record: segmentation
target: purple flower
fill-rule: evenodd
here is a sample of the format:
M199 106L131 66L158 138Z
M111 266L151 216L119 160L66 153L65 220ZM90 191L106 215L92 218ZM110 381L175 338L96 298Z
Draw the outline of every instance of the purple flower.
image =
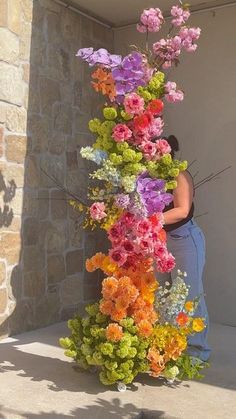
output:
M128 194L118 194L115 198L115 202L118 207L123 208L127 208L130 203L130 199Z
M122 61L122 57L119 55L111 54L105 49L101 48L97 50L95 52L93 48L82 48L77 52L76 56L80 57L80 58L89 63L90 66L101 65L108 68L112 68L116 67L120 65Z
M86 61L87 61L88 58L93 54L94 50L91 46L90 48L85 48L79 49L76 55L77 56Z
M149 217L156 212L161 212L164 210L165 206L170 204L173 199L172 195L166 192L165 187L165 181L161 179L153 179L149 177L147 171L138 177L137 182L137 191L140 196L140 199L143 205L146 209Z
M141 54L137 52L133 52L124 58L120 65L112 70L112 75L114 80L115 80L117 95L122 96L126 94L135 90L139 86L145 85L147 75L145 63L143 62L143 58Z

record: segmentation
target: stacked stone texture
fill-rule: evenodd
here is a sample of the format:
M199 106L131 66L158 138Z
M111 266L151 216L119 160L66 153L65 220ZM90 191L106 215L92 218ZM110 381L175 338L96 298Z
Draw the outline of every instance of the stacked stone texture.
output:
M105 28L50 0L0 0L0 7L0 273L0 337L43 326L71 316L77 310L82 310L85 303L99 296L99 274L87 274L84 269L85 259L103 247L104 238L94 233L84 232L78 222L78 215L68 205L67 200L68 196L55 185L44 173L41 168L57 179L59 183L77 195L84 197L87 191L89 164L81 159L79 152L81 146L92 142L87 126L88 120L98 114L101 100L90 88L90 76L87 68L76 59L75 54L80 47L92 45L96 48L105 47L112 50L112 32Z

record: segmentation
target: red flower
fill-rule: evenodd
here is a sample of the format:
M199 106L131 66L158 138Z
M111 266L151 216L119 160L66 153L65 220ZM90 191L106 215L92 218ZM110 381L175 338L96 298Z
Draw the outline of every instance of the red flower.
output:
M183 327L183 326L187 325L188 321L189 321L189 317L184 312L180 312L176 318L176 321L178 325Z
M149 126L153 119L153 115L149 112L146 112L141 115L135 117L134 120L134 124L135 130L139 131L143 131L144 130Z
M153 99L149 104L147 108L147 110L153 114L154 115L160 115L162 113L164 106L163 102L159 99Z

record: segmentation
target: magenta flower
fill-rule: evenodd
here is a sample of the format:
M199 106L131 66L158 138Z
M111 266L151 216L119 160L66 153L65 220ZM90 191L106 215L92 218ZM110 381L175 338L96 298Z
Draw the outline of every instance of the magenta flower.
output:
M112 136L116 142L123 142L129 140L132 136L132 132L128 127L127 125L123 124L118 124L113 128L113 132Z
M174 256L170 253L166 252L165 256L162 256L162 258L160 258L157 264L157 268L159 272L163 273L170 272L174 269L175 265L176 265Z
M102 202L96 202L92 204L90 208L90 212L91 218L93 218L95 220L100 220L106 217L107 215L105 211L105 204Z
M114 262L118 264L118 266L123 266L127 259L127 252L121 247L116 247L114 250L113 248L109 250L109 255L112 259Z

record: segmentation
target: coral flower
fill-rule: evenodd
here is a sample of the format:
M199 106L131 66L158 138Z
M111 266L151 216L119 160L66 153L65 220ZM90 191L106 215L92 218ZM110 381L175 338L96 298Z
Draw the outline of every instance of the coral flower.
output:
M108 340L115 342L117 342L121 340L123 336L123 330L121 326L120 326L116 323L111 323L107 326L106 331L106 336Z
M151 335L153 328L151 323L147 320L142 320L138 325L138 331L140 335L147 338L148 337Z
M204 330L205 326L204 320L201 318L194 318L192 323L192 327L193 331L198 332L200 332Z
M164 103L159 99L153 99L149 104L147 108L147 110L153 114L154 115L160 115L162 112L164 108Z
M128 307L130 303L129 298L129 297L125 295L120 295L122 296L119 296L116 300L115 306L117 310L126 310Z
M176 320L177 324L182 327L186 326L187 325L189 321L189 317L183 312L181 312L177 315Z
M135 117L134 120L134 127L136 131L142 131L149 127L153 119L153 117L151 113L150 112L146 112L141 115Z
M96 268L93 263L91 259L87 259L86 262L86 269L88 272L92 272L96 270Z

